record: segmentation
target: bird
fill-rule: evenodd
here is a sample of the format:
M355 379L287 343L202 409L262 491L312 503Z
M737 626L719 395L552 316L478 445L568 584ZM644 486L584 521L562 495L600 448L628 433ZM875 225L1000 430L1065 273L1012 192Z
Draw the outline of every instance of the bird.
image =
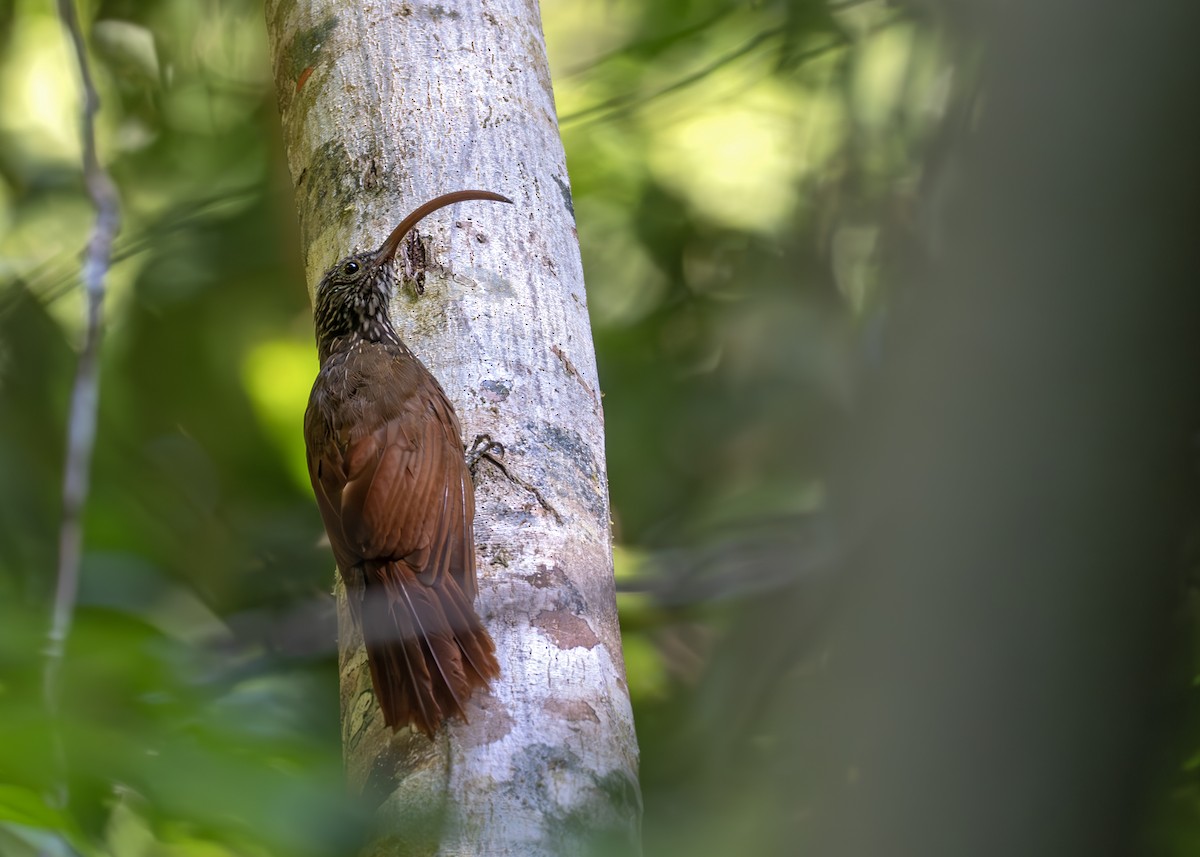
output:
M432 739L449 717L466 719L465 706L474 689L486 686L500 674L494 643L475 610L477 583L473 535L474 499L472 477L465 459L459 420L440 383L398 335L387 310L396 279L393 265L401 243L418 221L439 208L466 200L512 201L491 191L463 190L438 196L415 209L398 224L377 250L352 253L326 270L314 294L314 321L319 363L304 419L307 464L317 503L345 590L352 620L362 632L373 687L385 724L395 732L410 726Z

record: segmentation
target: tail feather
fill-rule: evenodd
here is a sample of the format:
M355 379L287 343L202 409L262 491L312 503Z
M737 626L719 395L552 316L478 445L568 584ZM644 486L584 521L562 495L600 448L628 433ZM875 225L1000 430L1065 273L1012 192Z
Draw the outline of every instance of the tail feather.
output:
M393 605L393 614L399 608L406 608L413 620L426 657L426 672L429 676L434 697L444 714L463 714L463 706L471 690L457 653L455 631L435 590L418 583L413 586L398 586L401 599Z
M452 577L448 577L444 583L449 591L443 603L450 626L455 632L455 637L463 658L466 672L474 674L469 679L471 686L485 686L492 679L499 675L499 666L495 656L495 647L493 641L484 629L467 596Z
M361 613L362 627L373 684L386 723L395 730L411 724L431 738L448 716L465 716L465 705L474 688L484 686L499 673L492 642L458 583L446 574L433 587L420 582L406 563L393 561L368 572Z

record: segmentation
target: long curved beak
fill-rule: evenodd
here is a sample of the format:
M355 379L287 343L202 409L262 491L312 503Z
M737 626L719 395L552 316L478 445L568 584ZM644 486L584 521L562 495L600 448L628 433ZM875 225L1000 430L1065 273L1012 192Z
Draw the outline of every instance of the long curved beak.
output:
M502 195L488 191L478 190L461 190L439 196L421 205L402 220L398 226L389 234L376 253L376 264L383 264L393 259L401 243L410 230L422 219L434 211L451 204L467 200L488 200L502 202L511 204L512 200Z

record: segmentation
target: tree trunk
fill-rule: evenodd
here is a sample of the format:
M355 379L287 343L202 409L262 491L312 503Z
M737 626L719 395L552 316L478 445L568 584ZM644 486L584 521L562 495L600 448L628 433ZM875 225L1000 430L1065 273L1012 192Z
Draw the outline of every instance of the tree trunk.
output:
M558 855L584 853L603 841L627 854L638 851L640 812L636 746L615 608L601 406L571 199L536 3L501 0L353 4L344 0L270 0L267 18L289 167L294 182L310 290L326 267L351 250L374 247L409 210L443 192L474 187L504 193L515 205L468 201L433 214L419 226L431 266L422 296L402 287L391 310L399 332L442 383L459 413L468 442L484 432L505 446L502 467L484 459L477 471L476 539L481 591L476 606L496 642L503 676L469 705L469 723L454 721L434 742L407 730L395 735L384 726L372 693L364 652L339 598L343 742L349 787L378 805L379 832L369 854L413 853Z

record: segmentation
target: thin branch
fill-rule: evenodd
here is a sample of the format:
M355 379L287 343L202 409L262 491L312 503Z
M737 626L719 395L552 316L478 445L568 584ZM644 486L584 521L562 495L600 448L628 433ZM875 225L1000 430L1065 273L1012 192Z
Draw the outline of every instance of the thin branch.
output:
M186 211L181 208L172 209L137 231L123 233L113 245L109 257L110 270L124 261L150 249L160 246L164 239L193 228L210 216L219 216L222 206L236 206L259 197L254 190L236 190L189 202ZM52 304L67 295L77 283L78 275L73 262L64 262L62 256L56 256L33 267L27 272L7 278L0 277L0 319L18 304L22 293L34 294L43 305ZM5 287L19 283L20 289Z
M700 82L717 71L747 55L772 38L784 35L786 30L785 26L776 26L759 33L737 48L698 70L646 95L636 92L623 93L560 118L560 126L615 118L640 108L652 101ZM803 51L790 58L789 66L793 68L849 45L850 41L842 36ZM874 33L903 19L903 13L890 16L884 21L872 27L870 31ZM866 0L847 0L831 7L834 11L858 6ZM607 56L600 61L607 61Z
M239 190L189 202L187 210L177 209L165 213L151 224L132 234L126 233L113 246L109 261L112 267L142 252L160 245L166 237L192 229L223 206L240 204L258 197L255 191ZM30 272L26 279L43 303L51 303L65 296L75 284L75 274L63 272L55 259L52 271L48 265ZM0 298L0 313L4 309L3 298Z
M560 525L564 523L563 517L536 486L511 471L495 453L504 454L504 444L494 441L489 434L479 434L475 439L471 448L466 454L468 466L474 476L479 461L486 460L493 464L508 480L528 491L545 511L551 514Z
M680 42L685 41L695 35L706 32L741 8L740 4L733 2L719 9L708 18L666 34L653 36L625 44L604 53L582 64L569 68L562 75L567 78L585 75L618 58L650 53L657 53ZM832 2L828 4L828 11L833 14L878 0L843 0L843 2Z
M586 119L610 118L612 115L643 106L652 100L695 84L721 68L750 53L765 42L783 32L783 27L774 27L758 34L736 49L726 54L704 67L656 91L643 95L639 93L627 93L619 95L562 117L559 125L566 125Z
M736 5L730 4L706 19L670 33L628 43L600 55L581 65L568 69L563 76L568 78L584 75L617 58L647 53L655 53L705 31L735 11Z
M105 283L113 242L119 226L118 198L115 186L97 157L94 120L100 104L92 79L83 36L73 0L58 0L58 12L74 46L84 92L81 135L83 147L83 175L86 189L98 214L85 252L81 274L87 297L85 336L71 396L63 487L63 509L59 545L59 560L51 626L48 637L44 675L45 702L52 722L59 719L59 676L76 603L82 547L82 519L88 493L90 467L98 411L99 356ZM68 796L61 734L54 730L60 772L59 799L65 805Z

